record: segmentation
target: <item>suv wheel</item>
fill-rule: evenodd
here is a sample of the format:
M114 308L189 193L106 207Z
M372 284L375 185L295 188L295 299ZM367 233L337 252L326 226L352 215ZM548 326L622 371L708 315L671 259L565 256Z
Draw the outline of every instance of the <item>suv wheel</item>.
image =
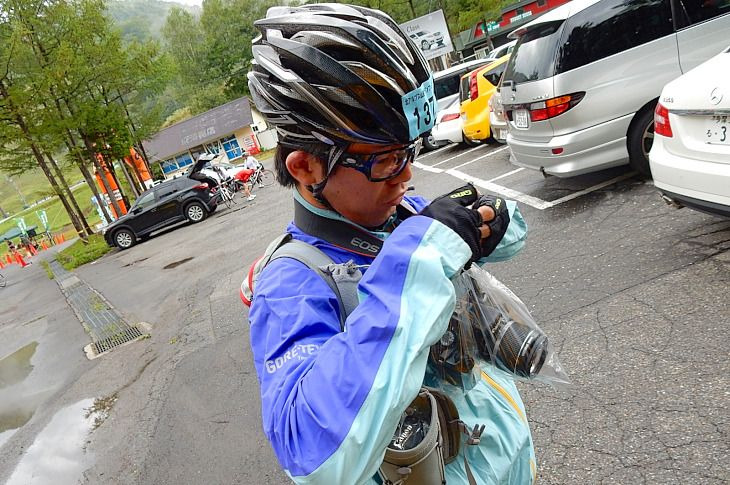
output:
M205 207L199 202L192 202L186 206L185 213L186 218L191 222L196 223L201 221L205 219L207 215Z
M114 240L115 244L119 249L124 250L129 248L135 244L136 240L135 236L133 232L127 229L121 229L116 231L114 235Z
M632 168L633 168L644 176L650 178L652 177L649 162L649 152L653 143L654 133L654 115L655 103L653 103L635 115L629 129L627 139L627 147L629 154L629 162Z

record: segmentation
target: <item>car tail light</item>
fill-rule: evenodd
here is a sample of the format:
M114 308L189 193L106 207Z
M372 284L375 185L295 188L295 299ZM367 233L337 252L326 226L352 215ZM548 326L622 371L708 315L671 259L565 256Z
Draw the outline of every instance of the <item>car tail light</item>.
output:
M673 137L673 134L669 118L669 110L664 106L660 103L658 103L655 110L654 115L654 123L655 133L667 137Z
M460 115L459 113L449 113L451 114L447 114L442 117L440 122L445 122L457 119L461 116Z
M196 185L191 188L195 189L208 189L209 185L206 183L202 183L197 185Z
M586 92L580 92L553 98L540 102L529 104L530 118L532 122L546 120L555 117L567 111L579 103L583 98Z
M469 81L470 97L470 101L474 101L478 96L477 71L473 71L470 75Z

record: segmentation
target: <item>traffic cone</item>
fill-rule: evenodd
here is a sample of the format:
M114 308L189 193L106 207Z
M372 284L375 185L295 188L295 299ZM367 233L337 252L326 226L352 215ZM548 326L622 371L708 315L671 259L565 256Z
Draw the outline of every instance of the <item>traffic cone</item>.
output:
M0 261L0 269L3 269L4 267L4 265L1 258Z
M46 245L45 241L42 241L41 244L42 249L44 250L48 250L48 246Z
M6 257L7 264L12 264L13 261L10 253L8 253L7 252Z
M24 260L20 252L19 251L15 253L15 258L17 263L21 265L23 268L27 266L28 265Z
M32 257L38 254L38 252L35 247L31 244L29 247L29 249Z
M65 242L65 237L63 233L61 233L60 238L62 243Z

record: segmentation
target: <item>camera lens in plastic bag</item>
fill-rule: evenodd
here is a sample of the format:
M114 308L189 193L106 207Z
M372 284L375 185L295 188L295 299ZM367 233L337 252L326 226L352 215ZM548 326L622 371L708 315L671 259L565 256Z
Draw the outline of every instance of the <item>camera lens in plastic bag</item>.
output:
M489 328L475 333L478 347L483 357L493 361L500 367L516 375L527 378L532 378L540 372L548 354L548 337L537 330L508 319L497 312Z

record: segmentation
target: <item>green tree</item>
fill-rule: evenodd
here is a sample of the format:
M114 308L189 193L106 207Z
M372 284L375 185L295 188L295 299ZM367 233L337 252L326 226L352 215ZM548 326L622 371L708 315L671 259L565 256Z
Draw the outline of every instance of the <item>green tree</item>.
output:
M129 153L129 148L152 132L161 122L160 111L151 108L152 99L160 93L169 79L170 63L156 42L125 44L106 16L102 0L0 0L0 11L6 15L0 22L0 33L6 41L0 51L6 68L2 97L5 111L0 137L10 138L18 129L23 136L16 138L16 144L26 143L39 166L50 163L48 173L52 173L56 164L51 154L64 147L68 157L77 164L91 188L97 196L95 183L89 172L91 166L102 171L96 154L102 154L113 173L112 161L118 160ZM105 178L101 177L107 192L112 193ZM115 212L120 213L120 207L112 197Z
M270 0L205 0L200 19L180 8L172 8L162 31L167 51L174 60L179 87L167 92L177 97L179 104L178 108L189 106L193 115L248 94L246 74L250 68L251 58L251 42L258 32L253 26L254 20L263 17L268 7L275 4Z

